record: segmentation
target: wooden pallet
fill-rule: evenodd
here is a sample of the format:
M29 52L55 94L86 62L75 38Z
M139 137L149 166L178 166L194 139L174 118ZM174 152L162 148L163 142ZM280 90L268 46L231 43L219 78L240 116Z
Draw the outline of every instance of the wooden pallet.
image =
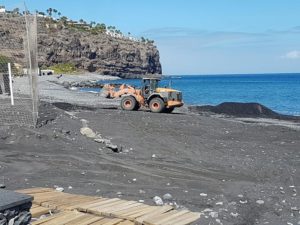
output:
M86 224L127 225L184 225L192 223L200 218L200 213L191 212L187 210L176 210L171 206L151 206L136 202L137 201L127 201L116 198L109 199L105 198L71 194L59 192L48 188L34 188L30 189L20 190L17 192L28 194L34 196L33 205L31 211L34 218L46 214L50 211L54 212L54 215L44 219L36 221L32 224L54 225L59 224L78 224L82 225Z

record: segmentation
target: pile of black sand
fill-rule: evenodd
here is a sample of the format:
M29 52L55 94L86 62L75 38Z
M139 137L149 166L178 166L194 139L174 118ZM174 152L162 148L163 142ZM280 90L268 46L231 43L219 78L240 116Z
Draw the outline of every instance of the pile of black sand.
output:
M189 110L194 113L200 113L209 112L217 114L224 114L230 116L238 117L263 118L286 120L300 121L300 117L298 116L293 116L280 114L272 110L261 104L257 103L249 103L229 102L225 102L215 106L208 105L200 106L189 106Z

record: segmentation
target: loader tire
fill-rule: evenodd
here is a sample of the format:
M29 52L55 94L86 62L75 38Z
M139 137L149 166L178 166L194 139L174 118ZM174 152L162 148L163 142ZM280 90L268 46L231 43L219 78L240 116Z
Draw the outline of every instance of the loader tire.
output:
M158 97L156 97L152 99L151 100L149 104L150 110L155 113L160 113L164 111L165 109L165 105L164 101L160 98Z
M132 96L126 96L122 98L121 103L121 108L124 110L129 111L133 111L138 109L139 107L138 108L138 103L134 97Z

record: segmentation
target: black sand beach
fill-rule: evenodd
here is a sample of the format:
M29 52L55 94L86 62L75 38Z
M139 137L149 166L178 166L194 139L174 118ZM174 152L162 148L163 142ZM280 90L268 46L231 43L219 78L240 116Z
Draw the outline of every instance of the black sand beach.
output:
M149 204L154 204L152 199L155 195L161 197L167 193L171 194L172 198L163 202L203 213L202 217L196 224L299 224L299 216L300 200L298 195L300 182L299 165L300 132L298 128L258 122L245 123L239 120L224 118L208 115L197 115L183 110L170 114L156 114L145 111L125 112L113 107L105 108L101 107L95 108L77 107L73 105L42 103L40 110L41 119L39 128L35 129L1 126L0 137L0 183L5 183L7 189L12 190L33 187L52 187L56 185L64 188L66 192L136 200L143 200ZM117 154L103 144L81 134L82 119L87 120L90 128L104 139L109 139L123 151Z

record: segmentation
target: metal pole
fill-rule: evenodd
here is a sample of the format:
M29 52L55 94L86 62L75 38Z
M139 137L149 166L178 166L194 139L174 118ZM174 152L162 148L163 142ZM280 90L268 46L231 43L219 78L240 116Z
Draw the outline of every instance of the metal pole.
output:
M9 79L10 92L11 100L11 105L14 105L14 100L13 91L12 76L11 67L11 63L8 63L8 67Z

